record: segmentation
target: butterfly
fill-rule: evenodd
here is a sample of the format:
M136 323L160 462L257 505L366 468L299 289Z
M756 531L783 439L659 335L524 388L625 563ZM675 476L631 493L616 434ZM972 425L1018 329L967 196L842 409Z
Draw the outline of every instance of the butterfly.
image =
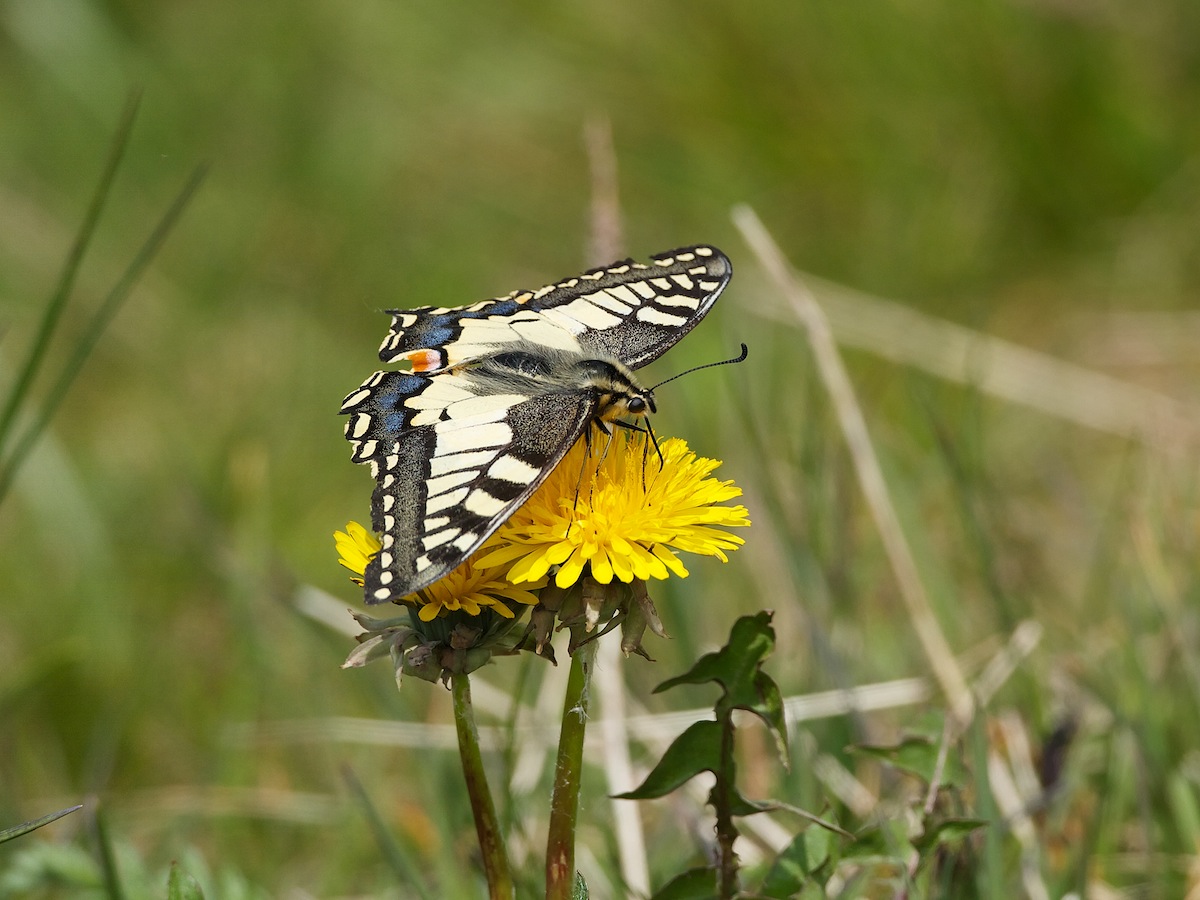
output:
M387 311L394 319L378 355L384 363L408 362L410 369L376 372L346 398L341 408L354 462L370 465L376 483L371 506L372 523L383 544L364 572L366 603L395 602L436 582L470 556L536 489L591 424L610 434L609 424L656 411L653 392L641 386L632 372L662 355L704 318L732 277L729 259L714 247L697 245L661 253L645 264L626 259L541 288L453 308L429 307Z

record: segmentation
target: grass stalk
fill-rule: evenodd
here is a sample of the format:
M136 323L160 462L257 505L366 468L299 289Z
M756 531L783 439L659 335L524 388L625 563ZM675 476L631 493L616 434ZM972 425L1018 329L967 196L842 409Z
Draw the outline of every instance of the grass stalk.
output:
M637 783L630 751L630 734L627 727L626 696L620 647L616 640L599 642L598 663L593 677L600 714L598 724L603 746L602 760L610 793L615 794L627 790ZM622 882L626 891L634 895L649 896L651 892L646 843L638 804L613 798L610 802Z
M109 837L104 817L100 809L94 808L90 823L92 836L98 859L104 895L110 900L125 900L126 895L121 882L113 846Z
M194 170L181 190L88 323L33 420L15 442L11 451L0 466L0 505L6 496L21 465L54 415L62 401L102 334L116 314L180 217L205 176L206 167L200 166Z
M361 809L382 856L399 880L422 900L433 900L434 896L425 878L420 877L421 867L404 849L389 830L376 805L350 765L343 765L342 775L356 803Z
M109 148L109 152L94 193L78 232L65 260L58 282L45 308L27 358L18 371L16 379L0 413L0 454L7 445L17 413L28 394L45 358L49 345L73 287L83 258L94 233L127 147L140 102L140 92L133 92L128 99Z

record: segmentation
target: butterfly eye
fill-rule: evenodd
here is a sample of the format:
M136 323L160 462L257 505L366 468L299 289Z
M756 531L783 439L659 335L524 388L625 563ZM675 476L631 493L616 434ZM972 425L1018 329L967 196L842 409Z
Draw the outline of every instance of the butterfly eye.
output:
M642 414L646 412L647 406L646 402L643 398L635 396L630 399L627 403L627 408L630 413L637 414Z

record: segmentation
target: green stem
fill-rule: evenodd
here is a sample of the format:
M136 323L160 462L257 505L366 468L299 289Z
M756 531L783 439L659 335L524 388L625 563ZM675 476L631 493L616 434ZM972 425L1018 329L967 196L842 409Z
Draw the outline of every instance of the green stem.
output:
M477 835L491 900L513 900L515 889L492 797L488 787L473 711L468 675L456 674L451 679L454 713L461 760L476 827Z
M738 891L738 859L733 847L738 833L733 821L734 787L736 783L736 769L734 761L734 729L731 718L726 714L722 726L720 764L722 771L718 773L713 791L713 805L716 812L716 832L718 843L718 871L717 876L718 896L723 900L734 897Z
M589 640L578 647L574 653L565 697L549 822L546 868L546 900L571 900L575 885L575 838L582 767L583 749L588 710L590 679L596 655L596 640Z

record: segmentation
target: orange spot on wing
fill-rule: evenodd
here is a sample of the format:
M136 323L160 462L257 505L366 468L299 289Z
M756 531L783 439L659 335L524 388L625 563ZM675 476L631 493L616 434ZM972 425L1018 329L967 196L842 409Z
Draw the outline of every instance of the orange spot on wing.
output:
M435 370L441 366L441 357L437 350L423 349L410 352L403 356L410 361L414 372L426 372Z

